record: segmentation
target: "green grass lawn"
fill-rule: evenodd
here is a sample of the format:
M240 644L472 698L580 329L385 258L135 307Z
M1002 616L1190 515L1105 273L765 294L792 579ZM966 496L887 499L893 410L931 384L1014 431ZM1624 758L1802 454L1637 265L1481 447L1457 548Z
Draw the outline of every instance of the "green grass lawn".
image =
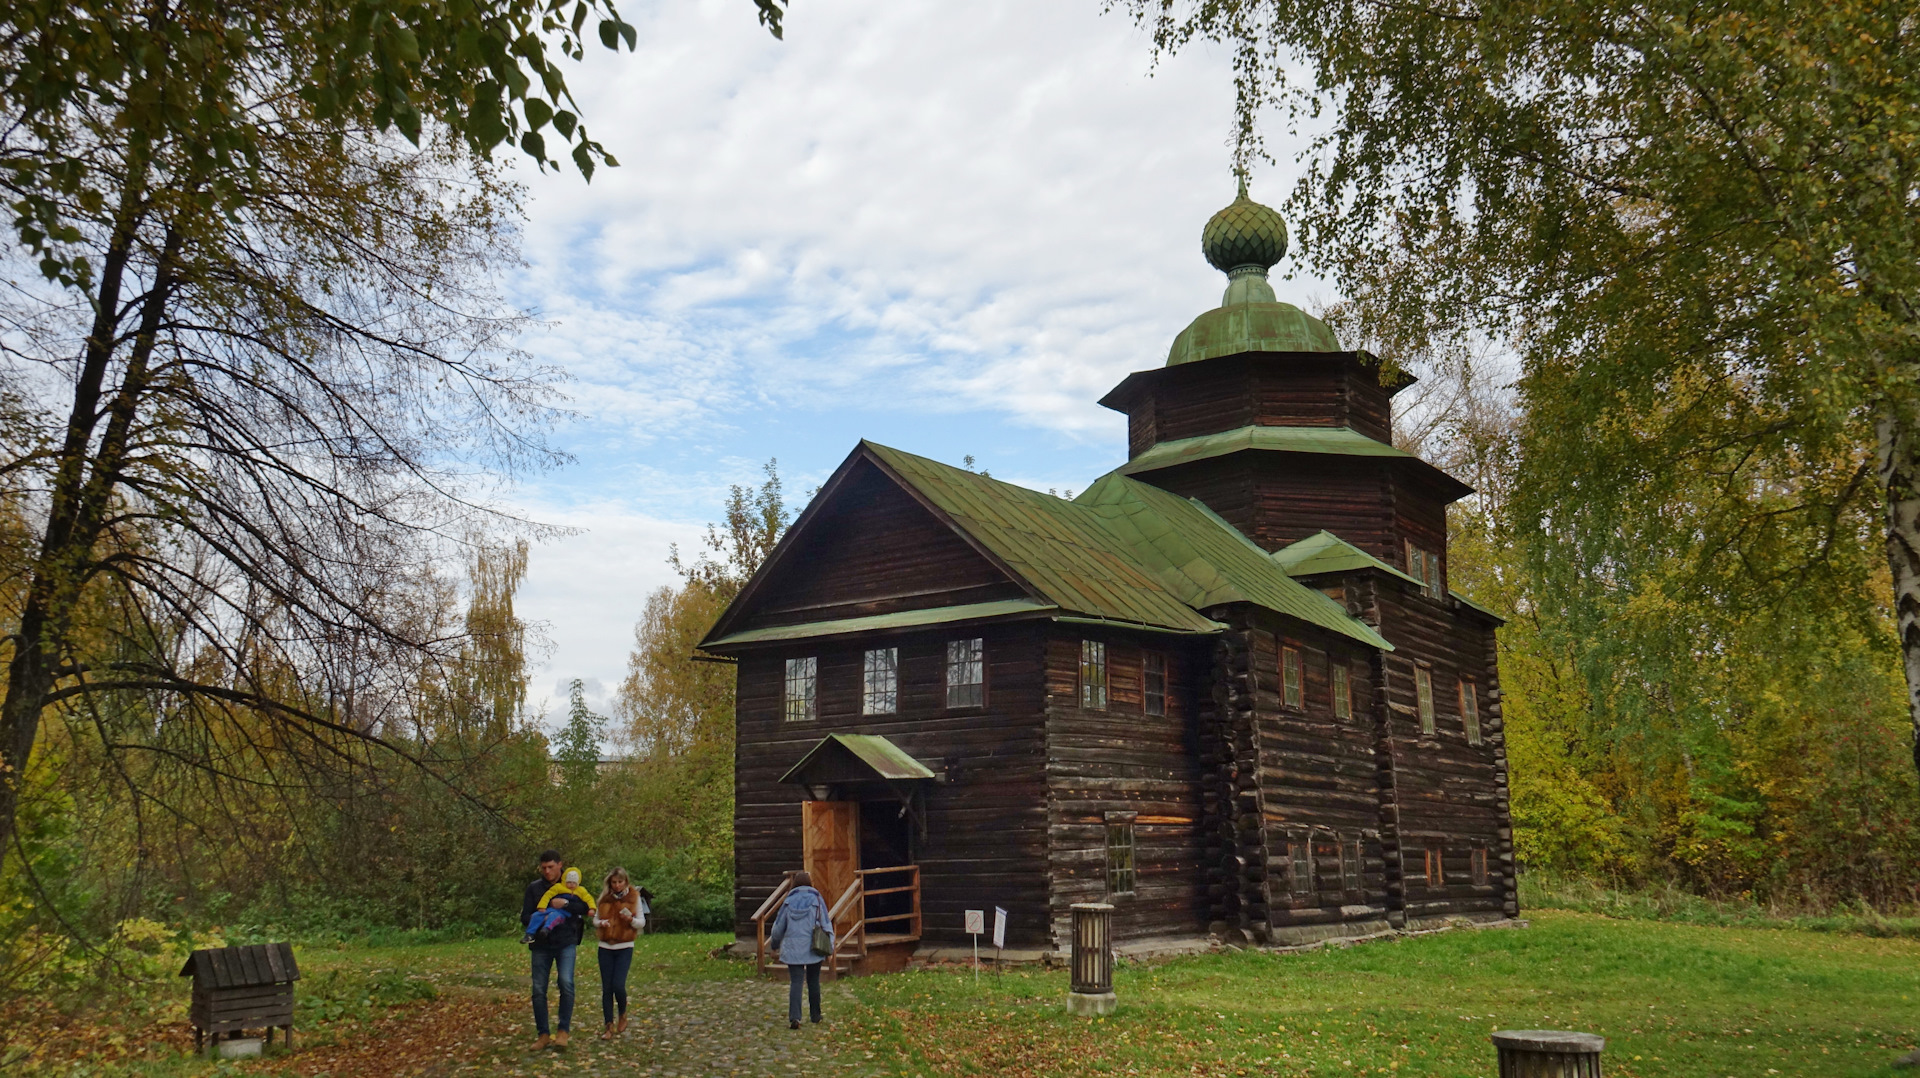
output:
M1483 1078L1497 1073L1487 1034L1495 1029L1554 1028L1596 1032L1608 1037L1605 1072L1631 1078L1739 1078L1892 1075L1891 1060L1911 1047L1920 1023L1920 943L1780 930L1707 928L1540 910L1529 929L1455 932L1298 954L1235 953L1121 968L1114 979L1122 1009L1108 1020L1072 1019L1064 1013L1065 973L1035 971L971 977L942 970L863 980L855 991L875 1013L867 1019L911 1074L1076 1075L1423 1075Z
M985 1075L1008 1078L1093 1075L1266 1076L1394 1075L1493 1078L1496 1063L1486 1034L1501 1028L1561 1028L1607 1036L1605 1071L1611 1078L1853 1078L1900 1075L1890 1065L1920 1034L1920 941L1792 930L1707 927L1550 910L1533 912L1529 929L1452 932L1295 954L1228 953L1121 967L1115 975L1121 1010L1109 1019L1087 1020L1065 1015L1066 973L1031 969L980 975L952 967L849 981L856 1005L830 1014L829 1037L908 1076ZM303 1044L314 1048L268 1066L309 1073L328 1043L368 1047L367 1061L323 1068L337 1076L417 1072L399 1061L438 1061L462 1074L515 1075L525 1063L524 949L511 939L417 946L301 948ZM709 998L752 976L748 963L707 958L720 935L643 936L632 972L636 1007L673 997L668 982L687 985L677 998ZM165 1076L248 1073L259 1064L224 1065L149 1055L144 1061L87 1073ZM581 964L581 1000L590 1017L599 993L590 959ZM411 1030L413 1043L382 1046L396 1029ZM443 1041L421 1044L424 1028L446 1029ZM786 1032L770 1010L766 1025Z

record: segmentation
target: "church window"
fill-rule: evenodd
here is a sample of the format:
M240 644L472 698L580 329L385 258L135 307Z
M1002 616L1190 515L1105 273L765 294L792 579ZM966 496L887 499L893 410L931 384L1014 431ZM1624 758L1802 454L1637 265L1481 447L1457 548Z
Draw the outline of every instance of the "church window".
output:
M985 679L984 642L981 638L948 641L946 661L946 707L951 708L984 707L984 683Z
M785 663L783 716L786 721L811 721L817 718L817 659L813 657L787 659Z
M1343 875L1343 885L1345 890L1356 894L1362 890L1362 863L1363 849L1362 842L1358 837L1346 841L1343 845L1341 862Z
M1346 719L1352 717L1351 688L1349 670L1345 663L1336 660L1332 665L1333 710L1337 718Z
M1425 851L1425 872L1427 886L1432 889L1441 889L1445 886L1443 851L1439 845L1428 845Z
M1409 540L1405 542L1407 574L1419 582L1423 594L1436 598L1443 596L1441 558L1439 554L1419 547Z
M1489 881L1488 858L1488 849L1484 846L1477 846L1472 850L1471 859L1471 875L1473 883L1477 885L1486 885Z
M1418 712L1421 733L1431 735L1436 732L1431 675L1428 669L1416 666L1414 671Z
M1144 657L1143 687L1144 691L1144 712L1150 716L1164 716L1166 712L1167 682L1167 660L1164 654L1156 652L1147 652Z
M1079 671L1080 705L1085 708L1103 711L1107 705L1107 646L1103 641L1081 640Z
M896 713L898 706L898 652L896 648L866 650L864 658L863 714L871 715Z
M1135 854L1135 818L1132 813L1109 813L1106 822L1106 866L1107 890L1109 895L1133 894L1136 887Z
M1478 709L1476 688L1473 682L1463 678L1459 684L1460 704L1464 730L1469 744L1477 746L1483 743Z
M1300 650L1293 648L1283 648L1281 652L1283 677L1284 703L1290 707L1303 707L1302 671Z
M1312 897L1315 891L1313 858L1310 840L1288 842L1290 892L1297 897Z

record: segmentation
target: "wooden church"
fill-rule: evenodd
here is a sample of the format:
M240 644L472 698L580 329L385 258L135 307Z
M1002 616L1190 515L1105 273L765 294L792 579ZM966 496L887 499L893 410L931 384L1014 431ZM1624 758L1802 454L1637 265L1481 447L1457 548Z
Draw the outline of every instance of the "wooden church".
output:
M737 662L736 932L748 946L785 891L787 873L804 865L835 909L846 950L964 945L964 910L1006 909L1008 949L1064 950L1071 903L1111 902L1118 942L1204 938L1283 944L1517 915L1495 637L1500 618L1449 590L1446 509L1471 489L1392 443L1392 397L1412 381L1339 344L1326 324L1275 298L1266 273L1286 252L1286 229L1276 211L1241 196L1204 226L1203 253L1229 280L1223 302L1179 333L1163 366L1130 375L1099 402L1129 416L1128 460L1069 501L866 441L853 449L700 646Z

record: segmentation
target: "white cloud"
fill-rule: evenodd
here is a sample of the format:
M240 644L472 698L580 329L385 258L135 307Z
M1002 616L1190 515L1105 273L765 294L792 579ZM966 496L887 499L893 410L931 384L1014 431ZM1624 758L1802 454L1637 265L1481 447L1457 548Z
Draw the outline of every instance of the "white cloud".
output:
M616 685L645 588L666 582L665 546L717 516L727 483L756 481L758 460L780 455L794 496L821 480L860 435L882 432L927 455L974 453L997 475L1061 475L1076 490L1118 460L1121 422L1094 402L1127 372L1159 365L1176 331L1217 300L1225 281L1201 260L1197 234L1208 216L1232 198L1228 142L1232 89L1226 59L1197 50L1153 67L1147 37L1095 0L806 0L791 7L785 43L759 29L749 0L696 0L622 11L640 30L638 54L591 53L570 75L591 133L623 162L585 185L573 174L527 178L533 197L519 297L554 325L527 342L536 355L568 368L584 422L565 436L582 464L527 491L538 517L588 528L587 535L535 551L524 604L554 624L550 682L577 675ZM1282 197L1286 173L1256 176L1255 196Z

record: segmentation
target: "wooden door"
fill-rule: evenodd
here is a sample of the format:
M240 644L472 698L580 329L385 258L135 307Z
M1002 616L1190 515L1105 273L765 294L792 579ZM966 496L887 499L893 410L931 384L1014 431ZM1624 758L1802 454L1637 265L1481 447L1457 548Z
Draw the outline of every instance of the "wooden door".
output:
M831 909L854 880L860 866L859 803L848 801L827 801L803 800L803 866Z

